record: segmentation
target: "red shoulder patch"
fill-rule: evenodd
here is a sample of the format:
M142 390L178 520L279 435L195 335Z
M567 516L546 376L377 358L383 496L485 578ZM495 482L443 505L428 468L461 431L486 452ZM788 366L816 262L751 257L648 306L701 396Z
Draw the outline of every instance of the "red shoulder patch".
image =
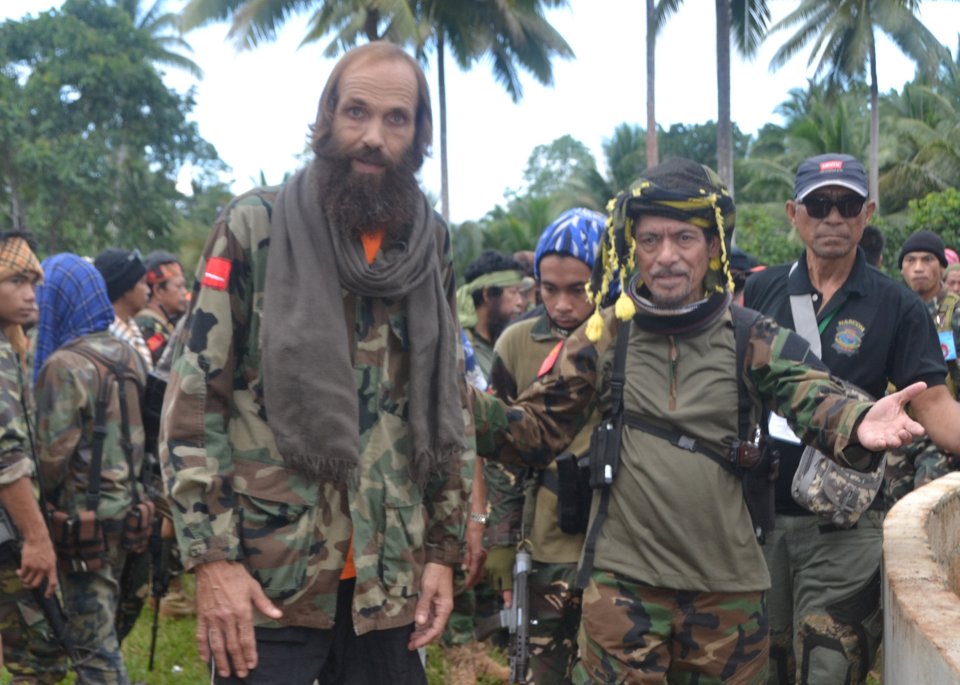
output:
M537 374L538 379L551 371L559 357L561 351L564 343L561 340L550 352L543 362Z
M232 261L228 259L220 257L211 257L206 264L204 274L201 280L201 285L218 290L225 291L228 286L230 273L232 268Z
M151 352L154 353L158 350L163 346L165 342L165 338L160 332L156 333L146 340L146 343Z

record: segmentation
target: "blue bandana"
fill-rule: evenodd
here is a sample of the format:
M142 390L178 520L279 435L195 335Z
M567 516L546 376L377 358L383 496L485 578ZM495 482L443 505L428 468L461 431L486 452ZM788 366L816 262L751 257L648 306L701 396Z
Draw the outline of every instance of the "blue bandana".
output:
M563 213L542 232L537 244L534 260L534 277L539 280L539 263L544 256L555 254L573 257L583 262L592 269L596 260L601 236L605 229L606 217L598 212L581 208L574 208Z
M64 253L46 259L42 265L45 276L43 284L37 288L36 298L39 310L39 316L36 355L34 365L34 380L36 380L47 358L60 347L83 335L107 330L115 317L115 312L107 296L106 285L102 276L93 265L76 255Z

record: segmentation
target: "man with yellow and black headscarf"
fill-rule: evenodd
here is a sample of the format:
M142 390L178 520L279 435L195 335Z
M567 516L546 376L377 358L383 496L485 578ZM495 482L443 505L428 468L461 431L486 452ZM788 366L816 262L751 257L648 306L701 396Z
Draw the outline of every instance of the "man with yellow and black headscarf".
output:
M21 326L32 320L36 311L35 286L43 279L43 271L25 236L18 233L0 234L0 395L0 504L19 538L0 543L0 624L5 664L17 682L56 683L65 676L66 666L61 647L54 642L34 600L30 592L46 581L48 594L52 594L57 585L56 558L32 482L35 470L24 407L29 406L26 366L27 341Z
M877 457L874 452L906 440L919 428L901 409L922 384L872 406L865 397L834 383L800 337L764 318L733 306L727 254L734 221L734 204L714 171L690 160L676 159L646 170L638 181L614 199L591 290L598 311L569 337L555 364L511 406L477 393L478 454L538 466L563 451L597 406L605 416L593 435L591 460L593 505L577 581L584 590L575 682L657 683L692 678L701 683L762 682L768 667L768 635L764 593L770 582L758 541L764 517L752 518L744 487L759 466L753 436L760 419L758 399L786 417L806 439L844 465L866 469ZM622 286L614 308L598 308L615 277Z

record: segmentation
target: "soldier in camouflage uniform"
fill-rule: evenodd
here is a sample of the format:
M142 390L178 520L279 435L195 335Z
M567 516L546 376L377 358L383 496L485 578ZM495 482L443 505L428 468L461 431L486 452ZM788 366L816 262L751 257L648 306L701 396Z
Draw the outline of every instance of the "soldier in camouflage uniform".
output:
M219 683L375 683L426 683L418 650L440 635L452 607L453 567L460 563L466 498L473 466L472 429L455 306L455 288L448 231L418 187L415 176L432 137L430 100L422 69L398 47L378 41L349 51L335 66L321 96L312 142L316 158L281 187L259 188L232 201L219 216L199 264L185 344L171 375L161 436L161 460L185 567L197 572L197 640L203 658L214 660Z
M900 252L899 263L905 283L923 300L940 336L941 347L947 367L946 385L954 398L960 399L960 368L957 361L957 351L960 346L960 296L949 291L942 280L947 263L944 243L938 235L929 231L918 231L907 238ZM960 463L960 456L948 453L937 447L926 435L906 447L888 454L885 475L885 489L892 503L917 488L956 469Z
M186 312L188 305L188 290L182 267L174 254L165 251L157 250L147 255L144 259L149 296L146 306L137 313L134 320L140 330L152 356L154 366L158 363L174 333L177 322Z
M489 249L470 262L465 269L465 283L457 292L458 313L465 337L473 352L479 372L488 380L493 360L493 346L505 327L521 313L524 301L520 291L523 275L521 264L507 254ZM499 608L496 594L480 575L468 577L463 572L456 574L454 608L442 639L445 660L451 665L450 680L454 685L474 685L478 675L486 674L501 681L509 677L508 669L490 657L486 643L476 643L476 617L484 618L496 613ZM470 516L467 524L466 537L468 549L474 547L486 560L486 527L489 519L488 500L492 494L495 504L498 492L508 488L513 476L497 464L487 464L478 458L473 476Z
M0 445L0 502L23 539L19 550L12 541L0 546L0 633L3 637L3 658L14 683L57 683L66 675L66 664L62 647L55 640L31 591L47 581L47 595L52 595L58 584L54 551L32 482L34 466L24 409L28 386L24 384L25 371L26 339L20 326L32 316L35 299L35 286L42 278L42 268L23 236L6 234L0 238L0 393L0 419L3 429Z
M678 158L652 168L616 199L601 252L591 285L598 311L567 339L553 368L509 406L489 397L477 398L478 454L542 465L564 450L589 419L595 407L609 401L613 356L619 335L628 335L625 346L624 427L619 435L603 421L597 429L619 445L619 461L598 471L610 476L610 485L595 492L579 580L585 585L575 683L761 683L767 676L768 642L764 594L769 578L743 497L741 479L726 457L738 437L738 380L727 256L735 205L712 169ZM871 406L862 394L833 382L800 337L760 317L750 326L743 363L746 391L781 413L809 441L843 464L863 469L880 457L869 451L898 445L922 429L903 412L902 403L922 389L920 384ZM615 267L619 267L622 291L614 309L598 310ZM709 447L719 462L679 446ZM625 281L635 257L638 273Z
M129 682L115 626L120 581L128 552L121 542L127 515L134 503L147 498L140 480L144 457L144 435L140 407L147 372L142 358L127 344L108 332L115 315L103 279L93 266L74 254L59 254L43 262L46 279L38 294L39 311L36 366L37 440L41 491L45 500L56 510L75 516L94 505L108 551L102 567L91 570L74 558L61 557L63 603L70 633L82 658L75 666L86 682L124 685ZM105 387L107 392L98 498L89 499L97 401ZM124 402L120 397L120 382L92 357L107 360L111 366L122 366Z
M576 649L576 634L580 616L580 596L575 583L576 569L583 543L583 534L563 532L558 523L558 478L555 464L546 469L529 471L513 467L515 486L497 507L491 502L492 513L502 509L498 524L487 531L499 546L491 548L487 566L495 586L511 589L511 573L517 545L522 542L530 548L535 570L530 577L530 679L539 685L553 685L569 682ZM586 291L605 224L605 216L587 209L573 209L563 213L541 233L534 256L533 269L544 305L532 316L510 325L497 342L491 380L496 396L511 403L521 391L533 383L568 336L586 320L593 310ZM591 426L589 422L565 451L579 457L586 457Z
M954 451L960 448L960 408L944 385L946 370L931 319L917 295L868 265L858 242L877 205L868 198L868 177L862 164L850 155L829 153L808 158L797 169L793 199L786 201L786 213L806 247L795 263L772 266L748 279L743 302L787 327L795 326L792 301L813 308L821 345L822 359L833 375L877 397L884 394L890 381L899 389L923 381L929 387L912 400L909 407L937 444ZM768 449L778 457L775 528L763 547L772 582L768 598L771 633L771 683L865 683L882 637L881 581L882 527L886 505L881 492L852 528L840 528L818 517L793 500L790 489L804 450L799 438L772 419Z

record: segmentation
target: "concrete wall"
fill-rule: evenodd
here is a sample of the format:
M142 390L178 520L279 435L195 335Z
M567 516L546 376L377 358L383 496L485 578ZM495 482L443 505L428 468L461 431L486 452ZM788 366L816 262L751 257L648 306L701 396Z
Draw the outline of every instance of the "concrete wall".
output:
M960 685L960 519L960 473L952 473L912 493L896 504L886 517L884 528L884 596L883 685Z

